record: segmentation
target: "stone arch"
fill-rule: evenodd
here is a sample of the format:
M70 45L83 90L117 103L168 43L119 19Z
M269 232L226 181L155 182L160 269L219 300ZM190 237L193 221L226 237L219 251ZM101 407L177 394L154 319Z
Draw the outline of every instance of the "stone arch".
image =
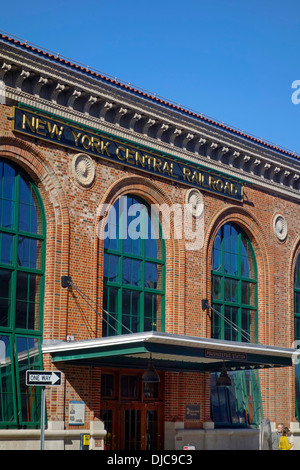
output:
M294 316L295 309L294 300L294 277L296 265L297 260L300 255L300 237L299 235L291 248L291 253L290 262L288 270L288 290L289 294L288 298L289 300L288 309L291 313L292 319ZM291 329L291 344L294 340L294 323L292 322L293 327Z
M266 314L270 307L269 304L272 297L273 288L272 286L269 254L265 242L263 235L264 231L262 226L250 210L240 207L230 206L219 211L214 217L206 229L204 245L204 251L206 259L205 285L203 286L203 290L206 294L206 298L211 299L211 257L212 247L217 233L221 226L227 223L235 223L243 229L251 242L255 255L257 267L258 293L258 315L259 319L258 338L259 343L272 344L272 338L273 334L268 323ZM210 336L210 322L207 318L207 327Z
M290 342L292 348L295 340L295 319L294 321L295 313L295 308L294 285L294 276L296 265L297 260L300 255L300 237L298 236L293 245L291 249L291 255L288 274L288 309L291 315L291 321L292 327L290 333ZM293 403L297 404L298 399L296 393L296 392L297 368L293 369L293 373L290 374L290 386L293 393L294 398ZM297 416L296 405L292 414L294 420L299 420L299 417L295 417Z
M174 221L170 222L170 239L165 239L166 257L166 285L165 290L166 294L165 303L165 331L171 333L184 334L184 286L185 264L185 249L183 240L174 239ZM170 207L173 202L158 183L144 178L137 175L125 176L114 182L108 189L99 202L98 208L103 204L109 204L113 205L118 198L129 193L138 196L150 205L155 203L159 206L166 205L165 207ZM97 231L95 250L95 258L97 262L96 268L98 273L98 282L96 287L98 302L98 307L101 312L102 306L102 298L98 298L102 293L103 280L102 282L103 258L104 243L99 235L104 229L103 218L101 219L99 210L95 218L95 227ZM162 211L162 217L164 217L164 211Z

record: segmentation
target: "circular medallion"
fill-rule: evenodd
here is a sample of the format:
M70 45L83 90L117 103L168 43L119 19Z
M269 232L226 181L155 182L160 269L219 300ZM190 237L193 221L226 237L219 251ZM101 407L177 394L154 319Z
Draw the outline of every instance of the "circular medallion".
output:
M275 234L277 238L281 241L285 240L285 239L287 235L287 224L285 219L282 215L278 214L274 217L273 222L273 229Z
M72 173L76 181L82 186L86 188L91 186L94 180L95 174L95 167L94 163L92 159L89 155L83 153L79 153L74 156L72 160Z
M194 217L198 217L202 214L204 207L203 197L201 193L198 189L191 189L186 192L185 204L186 202L188 209L192 214Z

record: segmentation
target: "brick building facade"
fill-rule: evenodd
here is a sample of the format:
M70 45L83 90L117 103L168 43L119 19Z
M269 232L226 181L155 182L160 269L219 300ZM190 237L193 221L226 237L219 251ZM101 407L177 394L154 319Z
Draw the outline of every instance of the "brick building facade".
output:
M0 98L0 159L2 184L1 255L0 272L3 278L1 293L2 384L0 444L3 448L24 445L32 449L38 446L40 421L40 389L24 384L27 369L62 371L63 386L46 388L47 429L46 442L47 448L78 448L81 433L91 434L91 448L113 449L180 449L189 442L199 449L259 447L261 426L267 417L273 426L280 421L291 427L298 447L297 381L293 364L294 341L298 339L300 239L299 230L299 156L259 140L80 66L2 35L0 39L0 77L3 92ZM158 225L163 228L157 241L133 240L129 249L121 236L110 246L103 234L106 227L114 228L103 209L107 203L125 217L120 208L122 197L128 202L143 204L146 219L153 204L161 209ZM186 209L191 224L189 234L175 216L168 218L168 208ZM159 383L144 383L142 377L151 358L160 379ZM231 378L231 388L217 387L215 381L224 364ZM186 248L196 234L200 234L197 247ZM200 215L194 214L191 196L195 196ZM161 235L169 227L169 238ZM178 236L178 226L183 227L182 236Z

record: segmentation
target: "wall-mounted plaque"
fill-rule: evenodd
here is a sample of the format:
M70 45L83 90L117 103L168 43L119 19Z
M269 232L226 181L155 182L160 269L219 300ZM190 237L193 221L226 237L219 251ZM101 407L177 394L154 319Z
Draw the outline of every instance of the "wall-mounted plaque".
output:
M200 405L196 404L187 404L189 405L185 405L185 420L200 420Z
M85 421L85 403L82 401L69 401L69 425L84 425Z

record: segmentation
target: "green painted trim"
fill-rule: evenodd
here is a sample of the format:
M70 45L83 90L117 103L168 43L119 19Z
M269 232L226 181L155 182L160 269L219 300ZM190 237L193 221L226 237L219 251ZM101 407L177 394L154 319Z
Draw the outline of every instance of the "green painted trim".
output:
M130 292L137 292L140 294L139 299L139 314L137 317L138 322L137 331L140 332L145 331L145 294L151 294L161 296L161 331L165 331L165 296L166 274L166 252L165 241L163 237L160 221L156 218L156 222L159 228L159 241L161 245L161 258L151 258L146 256L145 249L145 239L141 238L139 240L141 250L139 254L127 253L124 249L124 241L119 232L118 245L118 249L104 248L104 263L111 260L106 257L112 255L118 257L118 280L114 282L108 281L104 281L104 287L109 294L109 289L117 289L117 308L115 313L118 322L124 323L123 318L123 293L127 291ZM141 262L141 272L140 285L126 284L123 283L123 259L135 260ZM161 279L162 289L145 287L145 263L162 266ZM149 209L149 205L141 198L129 192L125 197L132 198ZM103 336L107 336L109 327L105 321L103 321ZM122 328L120 323L115 323L114 327L116 328L118 333L122 333ZM120 225L119 230L123 225L123 214L121 214L120 221ZM130 326L126 325L132 331L131 322L133 317L130 312ZM130 303L130 311L132 307L132 297ZM107 310L111 313L110 306ZM126 230L129 228L127 224ZM153 238L153 243L156 241Z
M299 327L300 319L300 253L297 258L295 267L294 276L294 337L295 341L300 341L300 325ZM294 369L295 371L295 415L298 422L300 422L300 368L299 364L296 364ZM298 296L299 300L296 300Z
M80 352L83 350L79 350L78 353L52 353L52 358L53 362L81 360L93 359L111 357L128 355L129 354L134 354L147 353L148 349L142 346L129 348L123 346L115 349L101 350L96 349L92 352L86 353Z
M225 316L225 307L237 309L237 318L233 319L233 322L242 327L242 310L254 311L255 317L254 323L255 329L255 340L257 343L258 337L258 297L257 274L257 265L254 251L251 242L243 230L235 223L229 222L220 227L217 237L221 230L221 235L220 256L220 269L214 270L214 250L216 239L215 239L212 250L212 305L215 305L216 310L219 310L222 315ZM237 253L230 252L230 257L236 258L236 265L238 270L238 274L232 274L225 271L225 227L233 227L237 232ZM244 276L241 271L242 261L242 255L241 251L242 243L242 236L247 242L247 249L249 249L253 262L254 273L253 277ZM254 301L253 305L248 303L243 303L242 290L242 282L254 285ZM217 328L219 331L218 338L225 339L225 321L213 313L212 316L212 333ZM236 281L237 293L235 300L225 300L225 282L230 283L230 294L232 295L232 281ZM219 279L220 287L219 298L214 298L214 287L217 279ZM231 331L233 335L237 335L235 341L243 341L241 334Z
M25 380L23 372L24 363L21 369L17 352L17 338L23 338L26 343L30 340L38 340L38 354L33 357L29 357L29 352L27 349L27 355L28 367L42 369L43 359L41 348L43 329L43 315L45 280L46 240L46 217L42 200L36 186L30 177L24 171L21 167L11 161L1 157L0 161L15 170L13 199L14 203L14 213L13 226L9 228L0 226L0 233L13 235L12 255L11 264L1 263L0 268L11 273L9 297L9 307L8 316L9 320L7 326L0 328L0 335L9 336L13 399L11 404L14 410L14 419L8 423L0 422L0 428L7 427L25 426L27 428L38 428L40 417L37 413L39 397L39 390L31 391L23 386ZM18 273L22 273L39 277L39 299L35 299L39 304L38 321L39 321L37 329L28 329L28 322L31 315L28 307L32 304L29 297L29 278L27 281L27 296L24 302L26 301L26 321L27 327L16 327L16 307L18 298L17 291L17 277ZM33 207L38 211L37 217L41 224L40 233L28 232L19 229L20 193L20 185L21 179L25 181L30 191L30 196L33 201L33 205L29 204L29 227L31 230L31 220ZM41 244L39 257L41 264L38 268L20 266L18 262L18 243L23 236L27 239L40 241ZM36 414L31 421L26 421L22 415L22 406L23 400L22 395L26 392L26 397L32 405L31 411ZM30 258L31 247L28 246L28 253ZM26 360L26 351L24 351L24 360ZM0 191L0 197L3 195ZM34 401L33 394L35 395Z
M194 361L205 356L205 349L180 346L174 346L149 342L145 343L141 342L134 346L118 345L113 345L104 347L94 348L88 351L84 348L79 347L77 350L51 352L53 362L78 362L90 361L97 365L97 359L115 358L119 362L120 358L137 363L147 362L150 357L141 358L125 357L129 355L133 356L135 355L151 353L162 356L161 358L155 357L155 366L162 369L169 366L175 370L186 370L217 371L221 370L223 362L222 360L210 363L200 362ZM260 354L247 354L246 359L234 360L225 361L228 368L235 367L249 367L253 366L259 368L262 363L266 366L287 367L292 365L292 359L284 357L265 356ZM184 362L185 357L192 359ZM173 356L172 360L169 356Z

